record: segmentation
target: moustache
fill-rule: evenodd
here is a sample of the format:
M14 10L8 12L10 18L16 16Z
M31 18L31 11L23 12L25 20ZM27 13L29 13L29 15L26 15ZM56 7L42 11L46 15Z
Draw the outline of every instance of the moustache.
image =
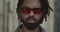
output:
M36 21L37 21L36 17L35 19L34 16L28 16L30 17L26 18L26 20L32 19Z

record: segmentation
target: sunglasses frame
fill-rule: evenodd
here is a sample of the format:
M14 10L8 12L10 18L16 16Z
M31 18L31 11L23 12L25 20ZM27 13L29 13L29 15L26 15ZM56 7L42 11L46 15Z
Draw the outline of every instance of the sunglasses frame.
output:
M43 12L43 9L41 8L33 8L33 9L28 7L25 7L21 8L21 9L24 14L23 9L29 9L30 10L28 14L32 11L33 11L33 14L35 9L40 9L41 12Z

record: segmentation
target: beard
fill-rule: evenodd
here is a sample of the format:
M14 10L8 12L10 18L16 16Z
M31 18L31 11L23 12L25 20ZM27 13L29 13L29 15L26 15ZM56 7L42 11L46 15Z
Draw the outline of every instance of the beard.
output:
M30 17L25 19L28 20L26 21L24 21L21 17L21 20L26 28L32 30L33 30L39 26L40 26L40 25L43 21L42 17L40 20L36 20L34 17ZM37 22L33 23L29 23L27 22L29 19L33 19Z

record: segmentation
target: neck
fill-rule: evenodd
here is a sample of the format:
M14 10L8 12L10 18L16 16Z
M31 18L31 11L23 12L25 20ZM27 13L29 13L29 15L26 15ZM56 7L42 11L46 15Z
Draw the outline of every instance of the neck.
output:
M22 28L22 32L40 32L39 26L33 30L29 29L27 29L23 24Z

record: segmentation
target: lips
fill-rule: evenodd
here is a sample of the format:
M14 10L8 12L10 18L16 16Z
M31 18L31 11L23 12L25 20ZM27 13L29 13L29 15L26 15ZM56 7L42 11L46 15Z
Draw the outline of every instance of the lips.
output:
M33 19L29 19L29 21L36 21Z

